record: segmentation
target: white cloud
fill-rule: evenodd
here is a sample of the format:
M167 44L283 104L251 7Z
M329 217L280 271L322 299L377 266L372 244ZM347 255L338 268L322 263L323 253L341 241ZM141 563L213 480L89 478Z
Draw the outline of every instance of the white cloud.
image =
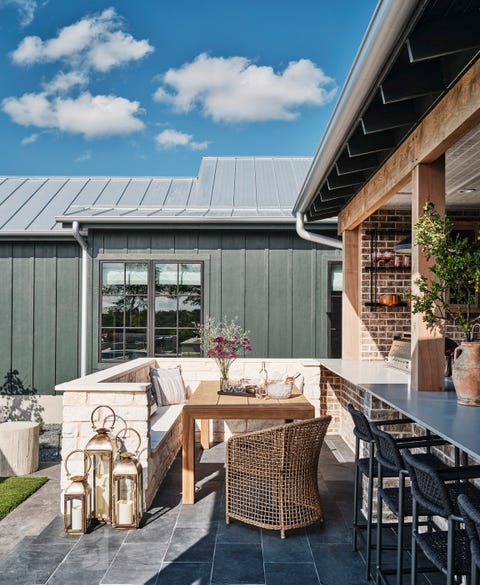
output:
M30 136L26 137L21 140L21 145L26 145L31 144L37 141L40 136L40 133L32 133Z
M204 150L209 144L207 141L201 142L192 141L193 137L191 134L184 133L171 129L166 129L155 136L155 139L160 146L164 149L173 149L177 147L184 147L193 150Z
M291 120L298 117L300 108L306 106L320 106L331 100L336 92L335 82L311 61L307 59L290 62L282 72L275 72L273 68L268 66L257 66L245 57L211 57L206 54L201 54L192 61L178 68L168 70L163 77L163 85L159 87L154 96L156 101L172 104L177 111L188 112L197 107L202 111L203 115L217 121L234 122L276 120Z
M92 151L88 150L74 159L74 162L83 162L91 159L92 155Z
M122 31L122 22L117 15L114 8L109 8L98 14L87 16L75 23L61 29L56 37L44 40L37 36L29 36L24 38L12 54L13 61L19 65L28 65L58 61L66 61L73 67L80 67L104 72L131 61L139 60L154 50L147 40L136 41L133 36Z
M34 18L37 5L37 0L2 0L0 3L0 7L8 5L14 5L18 9L20 21L20 25L23 27L28 26L32 22Z
M15 123L25 126L35 126L41 128L55 128L62 131L74 134L80 134L87 138L97 138L116 135L124 135L144 129L144 123L135 116L140 113L139 103L135 101L130 101L124 98L110 95L99 95L93 96L86 91L75 98L56 97L51 100L45 92L36 94L25 94L18 98L10 97L3 100L1 105L4 112L8 114Z
M46 94L66 93L74 87L79 86L84 86L88 84L88 77L85 73L78 71L72 71L67 73L59 72L50 82L42 84Z

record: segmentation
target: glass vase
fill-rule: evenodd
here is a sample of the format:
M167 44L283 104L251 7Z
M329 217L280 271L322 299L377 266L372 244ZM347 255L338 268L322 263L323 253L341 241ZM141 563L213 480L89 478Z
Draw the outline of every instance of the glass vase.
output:
M228 371L221 371L220 374L220 389L221 391L225 391L229 386L229 384Z

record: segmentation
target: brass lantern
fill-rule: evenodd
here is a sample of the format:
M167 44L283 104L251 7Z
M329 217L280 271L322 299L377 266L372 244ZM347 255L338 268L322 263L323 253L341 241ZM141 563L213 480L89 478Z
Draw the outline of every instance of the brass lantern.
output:
M91 416L92 427L95 434L88 442L85 449L92 461L92 469L90 481L92 489L92 513L93 517L102 522L112 522L112 479L113 457L114 446L110 434L113 430L116 420L116 416L112 408L106 405L102 405L94 409ZM104 408L110 410L113 416L113 422L110 428L101 427L97 428L94 422L94 416L97 411Z
M87 477L91 466L91 459L85 451L79 450L73 450L66 458L64 463L67 477L71 482L64 492L64 529L66 533L73 534L85 534L90 524L91 516L91 492L90 487L87 481ZM68 459L75 453L83 453L84 457L83 467L85 471L84 475L76 475L72 476L68 468Z
M130 428L120 430L116 437L116 442L119 449L119 458L115 464L113 471L113 525L118 528L138 528L144 511L143 500L143 474L142 467L138 459L139 450L141 442L141 438L138 432L134 429ZM125 450L125 440L128 432L132 432L138 437L138 445L135 453L130 452ZM120 437L121 433L125 436L121 439Z

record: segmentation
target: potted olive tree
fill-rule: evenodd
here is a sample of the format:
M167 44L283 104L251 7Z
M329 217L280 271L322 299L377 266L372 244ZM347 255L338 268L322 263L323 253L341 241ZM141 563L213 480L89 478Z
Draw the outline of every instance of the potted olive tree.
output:
M417 291L410 294L413 313L422 313L423 320L431 327L439 327L444 331L446 323L454 324L463 334L464 338L461 345L455 349L452 376L459 403L480 406L480 342L474 340L474 332L480 317L473 309L478 306L478 296L480 288L480 241L466 238L454 232L452 223L445 215L441 216L437 213L432 203L426 203L422 214L414 226L415 243L421 246L427 259L432 259L429 278L423 275L415 280Z

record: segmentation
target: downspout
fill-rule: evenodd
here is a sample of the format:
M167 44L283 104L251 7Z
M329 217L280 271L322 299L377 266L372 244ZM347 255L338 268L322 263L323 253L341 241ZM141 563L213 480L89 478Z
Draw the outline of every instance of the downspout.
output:
M343 248L343 243L339 240L331 237L325 236L311 232L307 231L305 227L304 219L305 215L303 212L298 211L296 214L296 229L297 233L301 238L314 243L323 245L331 247L342 250Z
M80 246L82 250L82 263L81 286L81 319L80 342L80 376L83 377L87 375L87 328L88 290L87 286L88 282L88 261L89 257L88 250L88 246L86 241L80 234L80 226L78 221L73 221L72 228L73 236Z

